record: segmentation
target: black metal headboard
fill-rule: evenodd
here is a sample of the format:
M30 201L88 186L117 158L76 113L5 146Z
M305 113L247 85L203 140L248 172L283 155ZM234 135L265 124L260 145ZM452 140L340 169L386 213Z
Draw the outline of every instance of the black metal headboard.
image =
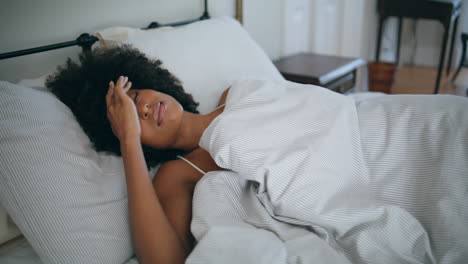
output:
M20 50L11 52L1 53L0 56L0 60L21 56L31 54L68 47L73 46L79 46L85 51L91 50L91 45L100 40L95 36L87 33L83 33L75 40L64 42L33 48ZM169 26L179 26L189 24L198 21L208 19L210 18L208 11L208 4L207 0L204 0L204 10L202 15L197 19L188 20L184 21L167 24L160 24L157 22L152 22L146 27L141 29L152 29L160 27Z

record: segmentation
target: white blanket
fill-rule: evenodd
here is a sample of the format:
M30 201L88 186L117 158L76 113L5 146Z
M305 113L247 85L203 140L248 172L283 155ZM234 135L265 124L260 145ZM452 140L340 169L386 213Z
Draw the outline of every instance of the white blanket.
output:
M205 131L199 145L208 150L218 165L229 171L209 172L197 185L194 196L192 231L199 242L186 263L348 263L458 263L468 258L468 246L464 243L468 235L468 209L466 203L468 194L468 99L452 96L380 96L358 101L319 87L288 82L242 81L232 86L228 95L224 112L213 121Z

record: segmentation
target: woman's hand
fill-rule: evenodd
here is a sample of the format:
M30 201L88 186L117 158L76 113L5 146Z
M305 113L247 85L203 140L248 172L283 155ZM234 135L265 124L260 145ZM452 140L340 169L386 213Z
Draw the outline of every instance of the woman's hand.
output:
M128 82L128 77L120 76L114 86L113 80L109 84L109 88L106 96L107 112L107 116L111 124L114 135L118 138L121 143L127 140L140 140L141 130L138 116L135 104L127 94L127 92L131 87L131 82Z

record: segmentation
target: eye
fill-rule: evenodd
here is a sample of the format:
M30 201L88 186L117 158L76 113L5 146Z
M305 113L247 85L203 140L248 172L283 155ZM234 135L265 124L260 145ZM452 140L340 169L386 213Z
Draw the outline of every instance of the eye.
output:
M134 93L134 98L133 98L135 105L137 102L138 93L136 90Z

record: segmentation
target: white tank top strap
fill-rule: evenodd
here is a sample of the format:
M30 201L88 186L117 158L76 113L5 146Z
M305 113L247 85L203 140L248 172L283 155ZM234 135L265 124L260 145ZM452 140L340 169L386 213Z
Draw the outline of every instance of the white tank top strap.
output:
M179 155L175 156L180 159L185 161L186 162L194 168L204 175L207 173L202 170L197 166L191 162L187 159Z
M223 104L217 107L212 111L214 111L221 108L225 106L225 104Z

